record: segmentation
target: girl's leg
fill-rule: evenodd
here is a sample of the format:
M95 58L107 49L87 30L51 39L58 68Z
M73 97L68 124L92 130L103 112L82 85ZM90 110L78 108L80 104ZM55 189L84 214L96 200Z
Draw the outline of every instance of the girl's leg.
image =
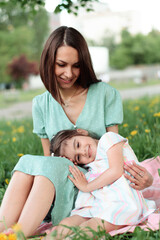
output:
M13 176L5 193L0 209L0 221L3 221L4 218L7 227L9 227L15 223L17 222L22 210L27 198L30 191L33 183L34 177L23 173L21 172L16 171L13 175ZM0 222L0 232L2 232L5 228L4 223L2 222Z
M22 227L25 236L29 236L32 235L43 220L50 208L54 198L55 189L53 183L47 178L43 176L35 176L32 188L29 194L26 202L24 206L18 221Z
M104 229L107 231L105 232L109 232L113 230L117 230L125 226L123 225L115 225L103 220L103 221L102 223L102 219L98 218L91 218L91 219L87 221L82 223L80 226L84 228L89 227L94 230L97 231L98 226L101 226L103 230ZM89 230L88 234L92 236L92 234Z
M68 226L68 227L73 226L78 226L84 222L88 220L88 218L84 218L80 216L76 215L69 217L62 220L56 228L55 230L57 231L57 239L64 239L64 238L67 234L71 234L72 233L71 230L66 227L65 226ZM52 235L52 233L50 234L46 237L46 240L50 240ZM61 225L66 225L64 226L60 226Z

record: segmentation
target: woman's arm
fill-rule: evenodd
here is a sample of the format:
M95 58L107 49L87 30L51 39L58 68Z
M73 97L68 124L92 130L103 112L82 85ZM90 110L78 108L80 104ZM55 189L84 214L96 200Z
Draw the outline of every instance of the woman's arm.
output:
M139 165L134 162L132 163L134 164L128 164L124 165L124 169L131 174L131 176L126 173L124 175L127 179L131 181L131 182L130 186L135 189L138 190L142 190L152 185L153 181L153 178L151 174L143 167Z
M105 171L98 177L94 180L88 183L83 174L79 171L77 167L71 168L73 167L70 167L70 171L74 177L74 180L73 178L69 176L69 179L75 184L78 189L84 192L90 192L103 187L112 183L122 176L123 172L124 172L123 167L124 162L123 159L123 152L122 147L124 143L125 142L120 142L111 147L107 152L108 159L109 163L109 169L108 169Z
M106 132L113 132L118 133L118 125L114 125L106 128Z
M44 156L50 156L50 142L48 138L41 138L42 147L43 147Z

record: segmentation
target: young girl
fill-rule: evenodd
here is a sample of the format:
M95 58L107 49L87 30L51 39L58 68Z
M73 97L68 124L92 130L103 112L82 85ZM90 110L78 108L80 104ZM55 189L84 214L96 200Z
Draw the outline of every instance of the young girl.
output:
M79 130L67 130L61 131L51 140L51 152L58 156L60 155L68 158L76 165L85 165L89 170L85 175L79 171L78 167L70 167L70 171L74 177L68 176L69 178L77 187L80 190L75 205L75 209L71 212L71 216L63 220L60 224L71 226L79 225L84 227L88 226L96 230L98 225L104 226L107 232L120 228L123 226L137 224L145 220L149 214L155 211L155 203L152 201L144 199L141 192L130 187L129 182L123 175L123 164L126 162L138 162L137 158L129 145L127 140L118 134L113 132L106 133L98 140L89 136L87 131L78 129ZM61 234L65 235L68 234L69 229L59 226L57 229L59 235ZM103 219L105 223L101 223Z

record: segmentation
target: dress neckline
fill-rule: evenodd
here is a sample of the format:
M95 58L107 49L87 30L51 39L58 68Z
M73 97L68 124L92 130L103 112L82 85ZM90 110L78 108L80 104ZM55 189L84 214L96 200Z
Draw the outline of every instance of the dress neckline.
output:
M60 103L58 102L52 97L53 99L58 105L63 113L63 114L69 123L73 125L75 129L76 127L77 129L77 124L81 116L85 110L88 100L90 92L91 84L88 89L86 98L85 103L82 110L79 115L75 123L75 124L69 119Z

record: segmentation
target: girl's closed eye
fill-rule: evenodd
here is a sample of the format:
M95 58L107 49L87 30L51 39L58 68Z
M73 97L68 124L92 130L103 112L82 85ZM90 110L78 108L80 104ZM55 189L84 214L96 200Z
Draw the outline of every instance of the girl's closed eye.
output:
M80 160L80 155L77 155L76 158L76 159L77 164Z

